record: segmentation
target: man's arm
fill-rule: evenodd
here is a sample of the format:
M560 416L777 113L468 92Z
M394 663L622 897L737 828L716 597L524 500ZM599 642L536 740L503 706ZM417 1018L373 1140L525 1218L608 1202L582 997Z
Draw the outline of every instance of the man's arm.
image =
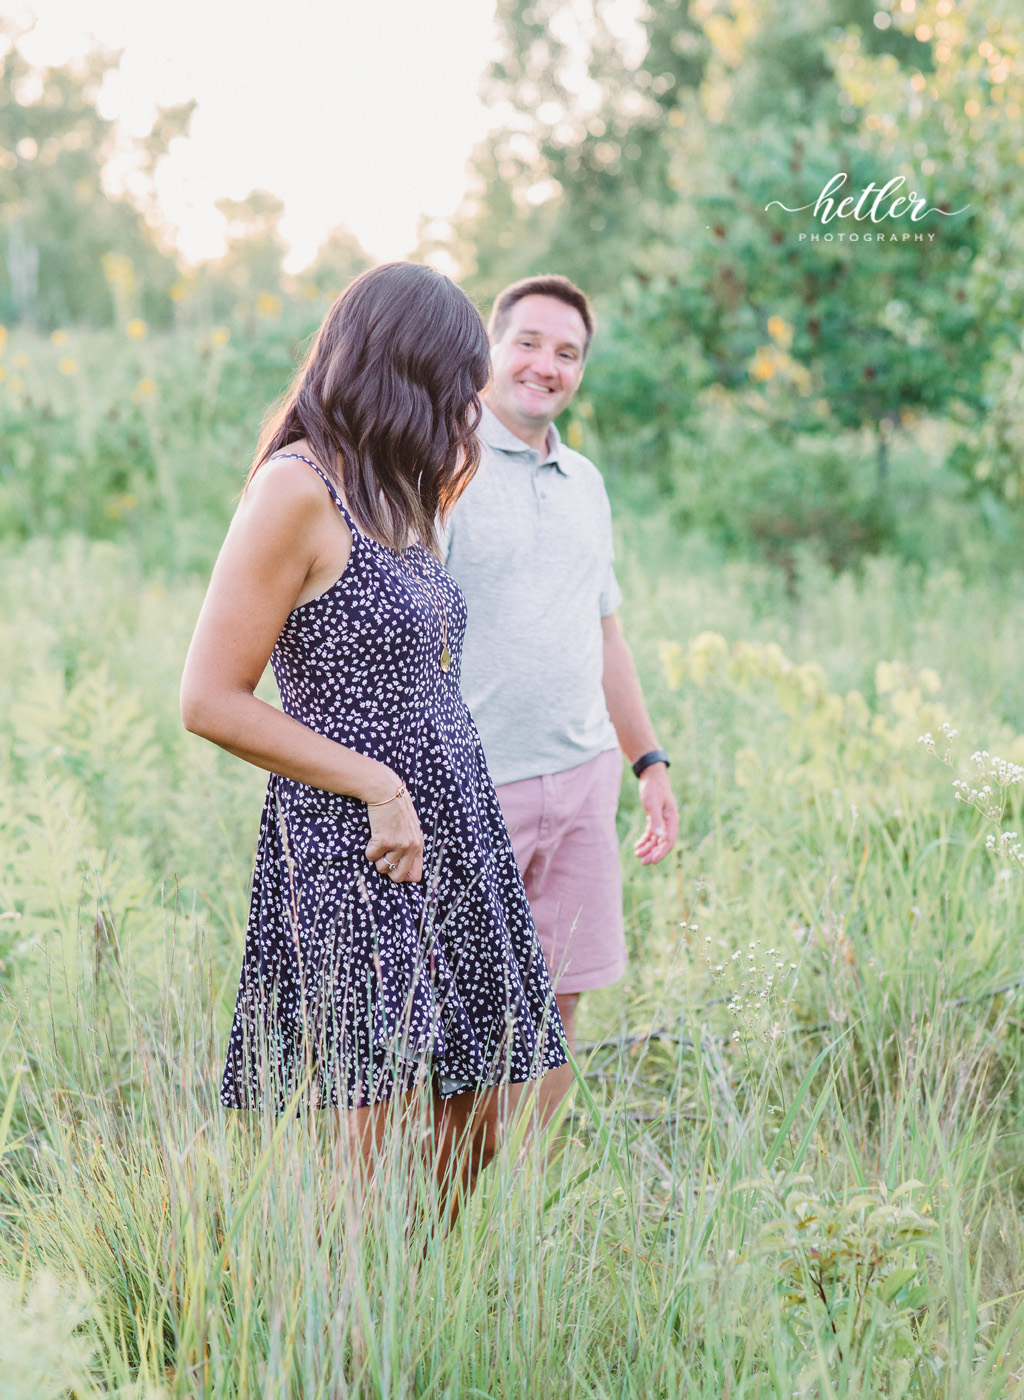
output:
M659 747L647 709L631 652L619 625L615 613L602 617L603 639L603 686L607 707L622 750L630 763ZM645 830L635 846L635 853L644 864L657 863L673 848L678 832L678 811L665 763L651 764L642 772L639 781L639 795L648 820Z

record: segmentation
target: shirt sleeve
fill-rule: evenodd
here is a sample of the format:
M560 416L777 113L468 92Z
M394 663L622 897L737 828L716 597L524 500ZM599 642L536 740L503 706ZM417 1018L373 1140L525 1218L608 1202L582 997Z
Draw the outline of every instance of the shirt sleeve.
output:
M613 564L609 561L605 582L601 592L599 603L600 613L602 618L616 611L622 603L623 596L616 577Z
M605 530L607 565L599 599L600 617L605 617L616 611L624 599L614 571L614 543L610 505L602 482L603 511Z
M451 514L445 522L438 521L437 531L441 557L446 566L449 562L451 554L453 534L453 518Z

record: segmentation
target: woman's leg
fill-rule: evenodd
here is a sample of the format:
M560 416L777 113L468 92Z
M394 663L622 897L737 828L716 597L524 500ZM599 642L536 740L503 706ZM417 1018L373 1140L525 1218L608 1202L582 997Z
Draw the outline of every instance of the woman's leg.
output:
M386 1149L388 1134L406 1130L421 1134L438 1190L439 1205L447 1229L457 1217L463 1199L472 1190L480 1171L494 1158L500 1144L509 1086L478 1091L473 1090L443 1098L434 1088L428 1103L418 1090L398 1095L382 1103L353 1110L343 1116L353 1157L362 1165L366 1186ZM430 1116L427 1124L419 1115L425 1111Z
M448 1229L454 1224L462 1204L474 1187L480 1171L490 1163L499 1150L503 1123L507 1115L503 1110L507 1088L500 1087L478 1091L469 1091L443 1098L435 1090L433 1094L434 1158L441 1207L445 1214L445 1224Z
M574 1073L572 1066L567 1063L549 1071L538 1084L538 1096L540 1127L545 1128L551 1120L560 1104L573 1085ZM570 1053L576 1055L576 1014L580 993L556 993L556 999Z

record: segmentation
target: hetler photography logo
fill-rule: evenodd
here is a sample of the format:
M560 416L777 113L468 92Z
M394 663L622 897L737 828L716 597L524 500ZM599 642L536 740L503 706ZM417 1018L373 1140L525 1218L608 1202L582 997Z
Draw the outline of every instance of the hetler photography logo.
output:
M827 181L815 202L791 208L774 199L766 207L766 212L776 206L791 215L813 209L812 217L825 227L835 221L848 220L876 225L862 230L837 228L822 232L799 232L799 241L822 242L933 242L936 236L935 231L902 229L897 230L888 221L909 219L911 223L918 224L934 213L950 219L967 211L970 204L954 211L930 205L915 190L905 195L898 194L907 181L903 176L895 176L880 187L870 182L858 197L851 194L838 200L838 192L847 184L848 176L845 172L838 172Z

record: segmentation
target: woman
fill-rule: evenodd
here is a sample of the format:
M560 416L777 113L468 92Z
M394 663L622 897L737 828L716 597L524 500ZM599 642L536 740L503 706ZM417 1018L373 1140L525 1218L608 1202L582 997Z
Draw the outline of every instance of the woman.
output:
M220 1098L227 1107L283 1106L291 1100L341 1108L365 1152L376 1143L388 1113L429 1076L439 1173L447 1172L456 1145L471 1148L458 1172L467 1180L495 1151L500 1085L536 1078L565 1061L556 1009L511 847L471 719L459 692L459 655L466 614L461 592L437 561L437 530L476 468L479 450L474 434L489 367L485 329L472 303L448 278L425 266L391 263L360 276L333 305L289 393L264 429L249 480L216 565L188 657L181 691L185 727L271 773L260 831L241 980ZM277 680L284 713L253 695L269 658Z

